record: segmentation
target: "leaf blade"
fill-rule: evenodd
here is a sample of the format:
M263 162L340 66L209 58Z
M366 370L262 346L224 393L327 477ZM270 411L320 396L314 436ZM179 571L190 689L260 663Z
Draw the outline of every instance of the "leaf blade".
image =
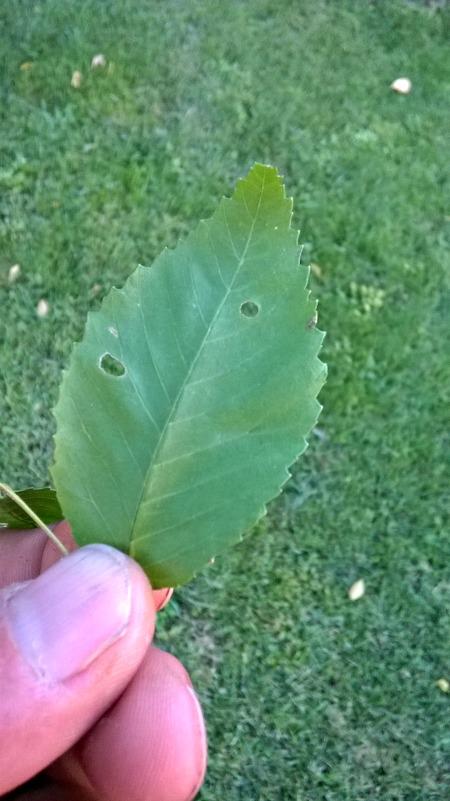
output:
M84 340L76 345L56 410L55 464L51 472L63 507L80 542L96 537L132 554L146 569L155 587L186 581L203 563L234 541L265 511L265 503L277 494L289 475L287 468L306 447L305 437L321 410L315 398L326 375L317 355L323 335L308 325L316 310L305 288L308 270L299 266L297 236L290 226L292 202L286 199L282 183L275 169L257 165L239 182L232 199L223 199L211 220L205 221L174 251L164 251L151 268L139 267L129 278L123 290L112 290L99 311L89 315ZM125 367L124 376L107 375L100 366L105 352ZM258 311L249 317L242 309L249 303ZM115 424L112 436L107 421Z

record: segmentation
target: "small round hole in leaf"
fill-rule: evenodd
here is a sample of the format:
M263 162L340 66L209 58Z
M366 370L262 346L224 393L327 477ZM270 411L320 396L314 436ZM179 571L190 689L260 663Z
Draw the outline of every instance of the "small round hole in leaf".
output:
M124 375L126 371L126 369L122 362L117 359L110 354L106 352L102 357L100 361L100 368L108 375L116 377L120 377Z
M240 307L240 311L243 316L251 318L256 316L259 312L259 308L258 304L249 300L242 303Z

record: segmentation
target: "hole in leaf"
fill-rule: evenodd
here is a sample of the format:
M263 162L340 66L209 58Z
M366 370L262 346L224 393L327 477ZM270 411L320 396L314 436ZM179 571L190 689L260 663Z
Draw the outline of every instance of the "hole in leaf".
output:
M106 352L102 357L100 361L100 367L106 374L111 376L118 377L125 375L126 370L125 366L117 359L110 354Z
M256 316L259 312L259 305L254 302L249 300L242 303L240 307L240 311L243 316L251 318Z

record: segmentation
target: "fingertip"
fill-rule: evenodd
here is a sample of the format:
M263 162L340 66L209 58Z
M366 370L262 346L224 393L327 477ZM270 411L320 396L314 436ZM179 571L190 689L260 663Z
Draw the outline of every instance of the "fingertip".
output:
M62 558L61 550L49 539L47 538L42 552L40 568L39 572L43 572ZM72 534L72 531L69 522L65 520L56 524L53 528L55 534L69 552L76 550L78 546ZM153 589L153 598L155 610L160 611L168 604L173 594L173 588Z
M40 568L39 572L43 572L62 558L61 550L47 537L42 552ZM56 524L53 528L55 534L70 553L76 550L78 546L72 534L72 531L69 522L65 520ZM154 606L156 611L161 611L169 602L173 594L173 588L152 589Z

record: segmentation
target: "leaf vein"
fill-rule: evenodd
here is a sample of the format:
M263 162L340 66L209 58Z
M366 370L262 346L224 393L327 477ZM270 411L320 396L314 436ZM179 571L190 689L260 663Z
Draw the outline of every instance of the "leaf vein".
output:
M186 376L181 385L167 416L166 422L161 432L158 443L156 445L146 473L146 478L136 506L135 516L131 527L130 542L134 539L133 535L135 528L143 495L148 483L152 468L157 464L156 459L164 442L166 434L169 424L177 409L186 386L199 359L208 337L226 301L238 274L243 264L251 242L261 206L265 185L265 173L260 188L260 193L256 210L250 229L245 246L239 259L229 289L225 294L214 315L200 343L199 347Z
M152 349L150 344L147 323L145 316L143 312L142 305L140 301L138 306L143 326L144 334L148 350L154 369L162 390L166 397L168 402L171 403L170 397L166 387L163 381L156 361L153 355ZM143 274L141 270L139 273L139 283L141 290L142 290L142 278ZM141 298L142 296L142 291L138 292Z

